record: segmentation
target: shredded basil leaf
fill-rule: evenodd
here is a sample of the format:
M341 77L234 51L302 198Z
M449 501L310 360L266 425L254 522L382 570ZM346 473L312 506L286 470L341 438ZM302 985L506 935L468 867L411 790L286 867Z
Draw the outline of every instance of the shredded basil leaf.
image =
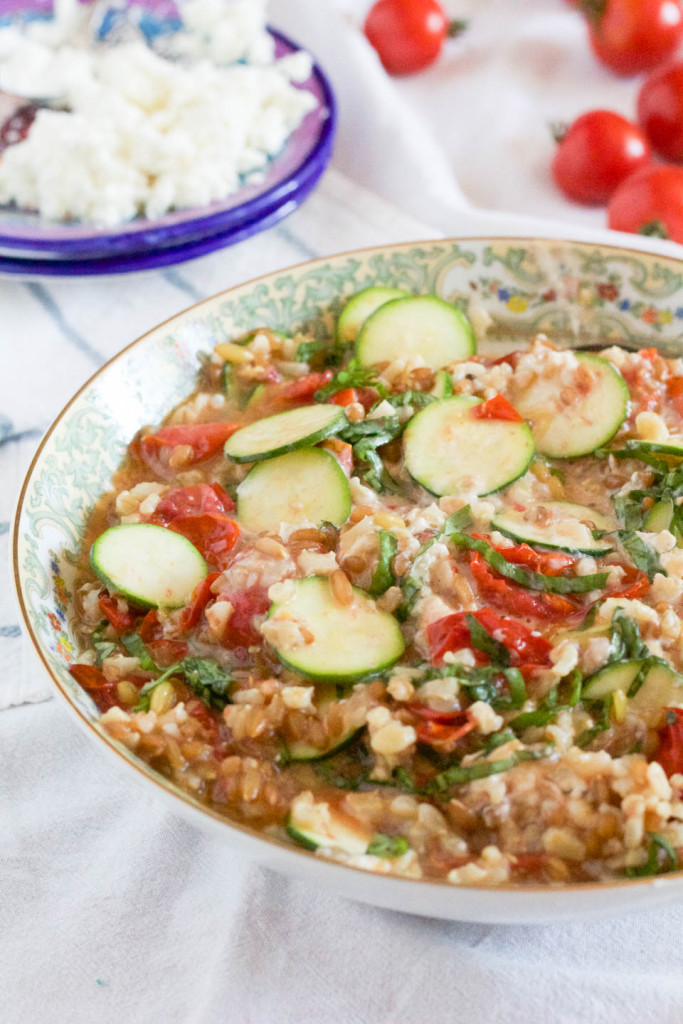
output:
M109 623L105 620L93 631L91 639L91 644L95 652L96 658L96 666L101 667L103 661L112 655L116 649L117 643L104 639L103 634L108 627Z
M379 535L379 541L380 555L378 564L372 578L368 592L373 597L378 597L385 593L396 582L392 567L393 560L398 550L398 540L391 531L381 529Z
M603 588L606 584L609 577L608 572L575 577L549 576L524 569L508 561L487 542L461 533L452 533L449 539L458 546L477 551L492 568L501 575L528 589L557 594L580 594Z
M187 685L208 705L221 709L229 702L229 693L232 680L230 675L215 662L202 658L192 657L183 659L182 668Z
M158 667L151 657L145 645L138 633L133 633L122 637L121 642L132 656L138 658L140 663L140 668L144 671L155 671Z
M678 857L676 851L662 835L657 833L648 833L650 840L647 862L639 867L627 868L626 873L627 877L632 878L654 876L676 870L678 869Z
M610 625L610 653L607 660L607 664L616 662L649 657L651 653L641 637L638 622L629 617L623 608L619 607L614 611Z
M318 341L311 341L307 342L300 342L297 347L296 354L296 360L299 362L304 362L308 363L317 354L325 349L325 344Z
M368 854L383 858L392 859L400 857L408 851L409 845L405 838L401 837L393 837L378 833L373 836L373 837L366 851Z
M653 582L655 574L659 573L665 576L668 574L661 564L658 552L646 543L634 531L620 531L618 535L622 544L636 567L647 575L649 581Z
M221 709L229 702L229 691L232 680L229 674L216 663L207 659L191 657L175 663L165 670L161 676L146 683L139 692L139 699L133 711L148 711L150 707L150 695L156 687L173 675L183 675L189 688L209 706Z
M376 371L371 368L361 366L353 359L344 369L339 370L325 386L314 393L314 399L318 402L325 402L334 394L342 390L357 387L372 386L377 383Z
M596 737L609 728L609 720L605 717L592 727L588 728L578 735L575 741L575 745L582 749L590 745Z
M488 742L484 749L484 754L487 755L503 745L517 738L514 732L510 728L506 728L493 734L488 738Z
M526 749L515 751L506 758L496 761L481 760L467 766L454 765L437 774L430 787L436 791L444 791L454 786L462 785L475 780L506 772L521 763L539 759L548 755L548 749L535 751Z
M490 657L491 664L505 668L510 665L510 654L506 646L494 638L479 622L473 614L465 614L465 621L470 633L470 645Z
M352 445L354 461L362 464L359 470L359 475L364 482L379 492L386 491L397 492L401 490L388 474L377 449L397 438L403 431L405 425L400 423L396 416L375 420L365 420L358 423L349 423L341 429L337 436L342 440Z

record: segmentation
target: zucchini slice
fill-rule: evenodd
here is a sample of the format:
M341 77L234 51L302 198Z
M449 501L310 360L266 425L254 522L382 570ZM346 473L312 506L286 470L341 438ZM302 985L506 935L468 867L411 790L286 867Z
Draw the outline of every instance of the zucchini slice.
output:
M347 302L339 318L337 325L337 339L340 344L349 344L355 342L358 332L364 323L376 310L389 301L400 298L410 297L410 293L401 289L381 286L365 288L351 296Z
M666 664L655 662L646 672L645 678L629 700L629 707L637 712L660 708L683 700L683 677ZM634 659L607 665L592 676L583 687L582 699L594 700L603 699L617 690L621 690L627 695L645 664L645 659Z
M657 533L670 529L674 515L674 504L672 498L665 498L655 504L648 513L644 521L643 529L648 532Z
M309 762L321 760L335 754L354 740L362 731L362 727L349 727L341 729L340 733L324 748L317 748L302 740L287 743L287 753L290 761L299 762ZM331 705L336 704L338 700L336 688L321 686L320 695L316 697L316 705L324 717Z
M328 521L339 527L347 520L351 510L351 497L349 483L338 462L331 453L322 448L303 448L256 464L237 489L237 514L241 525L252 532L278 532L281 523L296 524Z
M603 540L595 540L592 536L592 530L611 531L616 529L616 524L606 516L586 506L560 501L548 501L524 509L517 507L504 509L495 515L491 524L493 528L517 541L552 549L601 555L612 550L612 546Z
M366 320L359 333L356 344L356 358L361 365L370 366L400 358L421 356L428 367L437 370L476 352L476 342L472 328L466 316L458 309L434 295L423 295L391 300L382 306Z
M209 570L204 558L191 542L180 534L157 525L141 523L117 525L108 529L97 538L90 550L90 564L95 572L109 588L141 606L151 608L159 607L172 609L182 607L188 602L196 585L205 578Z
M454 391L452 374L446 370L441 369L436 372L435 377L435 382L430 392L434 396L439 399L451 397Z
M293 619L306 627L306 634L312 636L312 640L292 645L288 634L283 631L283 640L279 645L271 640L281 662L309 679L334 682L350 682L379 672L391 666L403 653L405 647L399 624L392 615L377 608L374 602L361 589L353 588L353 602L344 606L336 600L327 577L312 576L294 582L295 596L280 607L276 602L270 607L269 618L274 619L281 610L288 621Z
M339 430L347 421L342 407L326 404L316 404L291 410L260 419L236 431L225 444L225 454L237 463L256 462L313 445Z
M310 794L304 793L296 797L292 802L286 830L290 837L309 850L315 850L319 848L338 850L352 856L365 854L372 839L372 833L362 824L326 802L311 802Z
M683 701L683 677L669 666L662 663L655 663L649 671L644 681L630 700L628 705L635 711L642 711L664 707Z
M534 454L532 433L526 423L474 417L472 413L473 407L481 404L480 400L467 396L456 396L429 404L409 421L403 436L405 465L411 476L428 491L439 496L464 493L482 496L501 489L525 473Z
M538 378L516 398L514 404L519 413L530 422L536 447L539 452L553 458L572 458L588 455L608 442L616 433L626 417L628 410L629 392L625 381L615 367L606 359L589 353L576 353L576 359L591 372L591 385L587 392L579 395L568 405L559 405L557 382L546 378Z
M591 676L584 684L581 695L582 699L593 700L603 699L618 690L627 693L644 665L644 659L633 659L626 661L606 665Z

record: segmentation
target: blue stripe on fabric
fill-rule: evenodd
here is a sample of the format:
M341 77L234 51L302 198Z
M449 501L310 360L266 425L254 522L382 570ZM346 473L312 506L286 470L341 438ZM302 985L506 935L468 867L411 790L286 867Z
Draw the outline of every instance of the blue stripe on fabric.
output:
M195 301L200 301L207 296L198 289L191 282L186 279L177 270L171 269L164 272L163 276L166 281L174 287L190 297Z
M7 626L0 626L0 638L15 638L21 636L21 630L19 625L9 625Z
M0 535L3 535L9 533L10 523L8 522L0 522Z
M287 226L281 225L276 228L277 235L304 257L308 259L314 259L319 257L320 253L305 242Z
M36 282L24 285L32 296L40 303L62 335L75 347L98 366L105 361L105 356L96 349L79 333L67 322L61 310L45 286Z
M0 448L12 443L14 443L29 439L41 437L44 432L42 428L30 428L25 430L14 433L10 433L0 437Z

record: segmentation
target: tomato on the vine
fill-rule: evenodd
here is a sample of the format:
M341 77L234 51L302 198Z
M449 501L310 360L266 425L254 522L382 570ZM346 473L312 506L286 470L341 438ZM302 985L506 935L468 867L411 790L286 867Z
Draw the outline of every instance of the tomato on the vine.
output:
M447 36L456 34L464 28L461 22L450 22L438 0L378 0L371 8L364 25L365 35L378 54L385 69L391 74L411 74L426 68L437 59Z
M665 165L647 167L634 174L619 186L608 205L608 226L615 230L668 239L683 244L683 168Z
M658 71L645 82L640 91L637 104L638 120L654 149L663 157L674 162L683 162L683 61Z
M683 37L683 0L580 0L579 6L589 21L589 35L592 49L601 62L618 74L628 76L651 70L673 55Z
M577 202L589 205L606 203L619 185L634 172L648 163L651 154L647 140L639 128L618 114L607 110L595 110L582 115L574 121L560 140L552 164L552 173L556 183L567 197Z

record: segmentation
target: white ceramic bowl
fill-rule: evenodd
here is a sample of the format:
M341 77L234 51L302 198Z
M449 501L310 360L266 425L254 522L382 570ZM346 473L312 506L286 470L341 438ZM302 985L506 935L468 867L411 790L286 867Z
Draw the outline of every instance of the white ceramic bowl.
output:
M99 495L105 491L130 439L143 424L157 422L194 387L199 352L250 328L265 325L288 331L318 323L325 311L338 312L346 296L370 284L392 285L419 292L434 292L467 308L476 325L488 324L483 350L504 352L542 330L559 344L580 347L621 343L634 348L656 346L669 355L683 352L683 260L599 244L546 240L485 238L433 241L353 252L314 261L249 282L199 304L148 333L109 362L75 396L49 430L34 459L20 495L13 534L14 570L24 623L58 693L102 751L110 752L124 769L198 827L210 831L263 864L327 886L344 895L389 908L444 918L491 922L544 922L642 908L683 898L683 874L591 885L521 886L487 889L384 877L330 863L310 853L230 821L195 802L109 737L98 725L96 707L69 675L68 664L75 659L73 591L76 558L87 517Z

